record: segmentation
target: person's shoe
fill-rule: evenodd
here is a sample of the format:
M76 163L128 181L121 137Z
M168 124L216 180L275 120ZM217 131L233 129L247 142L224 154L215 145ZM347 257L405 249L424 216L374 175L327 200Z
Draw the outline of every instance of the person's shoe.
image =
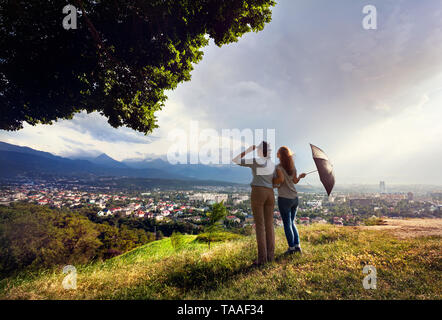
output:
M297 253L302 254L302 251L300 247L297 247L292 250L293 253Z
M252 266L256 267L260 267L264 265L266 263L260 262L257 261L259 260L255 260L252 264Z
M296 253L302 254L302 251L300 247L294 247L296 248L291 249L293 248L289 248L286 252L286 254L290 255Z

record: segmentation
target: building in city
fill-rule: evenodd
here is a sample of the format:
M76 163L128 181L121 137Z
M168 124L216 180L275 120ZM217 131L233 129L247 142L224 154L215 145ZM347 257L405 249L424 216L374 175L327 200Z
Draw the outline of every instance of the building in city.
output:
M379 185L380 191L380 193L384 193L386 192L386 188L385 181L380 181Z
M189 200L192 201L201 201L213 203L218 202L227 201L228 197L228 194L214 193L197 193L193 195L191 195L189 196Z

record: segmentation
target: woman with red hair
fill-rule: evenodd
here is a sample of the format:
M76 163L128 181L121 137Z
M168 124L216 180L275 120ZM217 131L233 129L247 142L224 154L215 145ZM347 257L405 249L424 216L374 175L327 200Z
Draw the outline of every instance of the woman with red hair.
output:
M301 253L301 249L299 241L299 234L294 221L296 216L298 204L298 197L295 185L307 175L303 173L298 176L295 167L293 157L293 152L288 147L284 146L278 150L277 156L281 162L276 167L276 174L273 180L273 184L278 186L278 205L282 220L283 220L284 228L289 248L286 252L290 254L297 252Z

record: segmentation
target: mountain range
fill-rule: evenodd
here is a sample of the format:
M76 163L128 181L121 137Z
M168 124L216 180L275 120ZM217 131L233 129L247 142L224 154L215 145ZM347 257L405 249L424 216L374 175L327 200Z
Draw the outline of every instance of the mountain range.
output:
M246 183L250 181L250 171L236 166L226 165L213 166L200 164L192 165L179 164L173 165L164 159L158 158L153 158L138 160L130 159L122 161L118 161L103 153L96 157L79 157L72 159L51 154L52 153L32 149L32 148L19 146L3 142L0 142L0 177L12 178L18 176L33 176L41 174L50 175L65 175L80 176L84 175L107 176L187 180L210 180L240 183Z

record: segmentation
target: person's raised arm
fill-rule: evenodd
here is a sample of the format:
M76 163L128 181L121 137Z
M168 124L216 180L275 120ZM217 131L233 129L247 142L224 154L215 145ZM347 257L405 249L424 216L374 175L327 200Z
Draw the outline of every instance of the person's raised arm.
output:
M295 177L293 179L294 184L297 184L303 177L304 179L306 175L307 174L304 173L300 174L297 178L295 174Z
M272 178L273 185L279 185L284 182L284 176L280 169L276 169L276 176Z
M233 162L239 165L241 165L241 159L247 154L255 150L256 146L254 145L252 145L243 152L238 155L232 159Z

